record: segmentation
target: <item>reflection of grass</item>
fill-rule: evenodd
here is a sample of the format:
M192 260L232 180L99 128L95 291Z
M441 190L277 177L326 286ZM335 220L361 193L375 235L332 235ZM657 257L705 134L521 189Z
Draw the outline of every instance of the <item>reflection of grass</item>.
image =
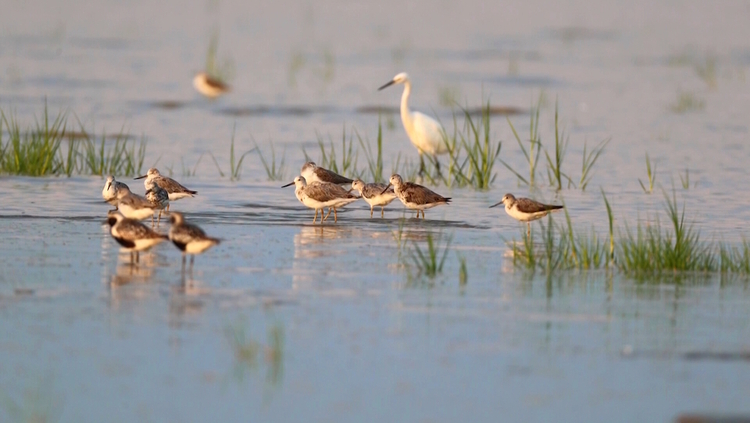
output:
M104 133L98 142L95 136L88 133L79 121L80 131L67 131L67 113L61 112L51 121L46 103L41 120L37 120L34 125L23 130L17 118L0 110L0 173L33 176L87 174L96 175L108 174L126 176L131 176L140 173L144 161L146 144L142 138L136 150L136 144L129 135L121 131L115 138L114 144L108 141ZM63 141L67 142L67 146L63 149ZM7 131L8 137L6 141L4 138Z
M679 91L675 102L669 106L671 110L676 113L681 114L689 112L700 111L705 108L705 100L698 97L695 93L691 92Z
M244 324L229 325L224 331L235 359L235 375L242 380L246 371L252 371L260 365L259 356L262 352L263 363L267 366L266 375L266 381L274 386L280 382L283 375L284 341L284 330L280 324L275 324L267 329L267 341L265 345L253 339L246 331Z

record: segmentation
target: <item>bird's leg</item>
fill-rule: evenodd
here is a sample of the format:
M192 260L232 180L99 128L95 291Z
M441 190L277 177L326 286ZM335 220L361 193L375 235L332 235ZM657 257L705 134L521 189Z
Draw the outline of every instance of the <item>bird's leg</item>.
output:
M328 211L324 219L323 218L323 222L324 220L325 222L331 213L332 207L331 209L329 206Z
M373 212L374 206L371 205L371 219L373 216Z
M157 222L157 227L160 222L161 214L162 216L163 209L159 210Z
M381 206L381 218L384 218L384 206Z
M186 262L186 256L183 252L182 257L182 272L184 273Z
M170 204L167 204L166 208L166 212L169 212Z
M337 221L337 211L335 207L333 207L334 217L336 223Z
M139 252L137 251L136 250L135 255L136 263L140 262L139 261Z
M318 209L315 209L315 213L314 217L313 224L315 224L317 217L318 213ZM322 214L321 217L322 219Z
M152 216L152 228L154 227L155 221L153 213Z

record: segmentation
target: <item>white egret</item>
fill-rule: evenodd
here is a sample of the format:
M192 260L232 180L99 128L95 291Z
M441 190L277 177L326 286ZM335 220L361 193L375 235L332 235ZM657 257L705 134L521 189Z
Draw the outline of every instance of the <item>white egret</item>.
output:
M445 133L441 125L434 119L422 113L409 110L409 98L411 90L411 83L407 73L399 73L389 82L379 88L381 90L395 84L404 84L404 88L401 100L400 112L404 128L411 142L418 150L420 157L420 173L424 173L425 169L423 154L430 154L438 165L437 156L448 152Z

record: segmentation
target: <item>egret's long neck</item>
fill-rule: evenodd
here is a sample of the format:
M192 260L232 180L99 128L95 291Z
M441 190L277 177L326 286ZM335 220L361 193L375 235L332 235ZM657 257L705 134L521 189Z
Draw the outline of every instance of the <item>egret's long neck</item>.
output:
M404 89L402 94L400 111L403 124L408 133L412 129L413 123L409 106L409 98L411 90L411 85L409 80L404 81Z

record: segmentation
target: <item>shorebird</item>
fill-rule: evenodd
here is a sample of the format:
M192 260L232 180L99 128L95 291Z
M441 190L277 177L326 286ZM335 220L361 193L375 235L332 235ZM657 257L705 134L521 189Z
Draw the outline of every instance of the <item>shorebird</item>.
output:
M159 223L163 211L169 207L169 196L167 191L155 183L155 180L147 180L146 189L145 197L154 207L154 211L158 210L158 218L157 223ZM152 214L152 226L153 224L153 216Z
M161 175L157 168L150 168L146 174L135 178L136 180L145 178L144 183L145 190L149 190L152 181L162 188L168 193L169 201L175 201L187 197L192 197L197 194L197 191L190 190L185 187L173 179L169 177ZM169 211L169 206L167 203L166 210Z
M547 205L528 198L520 198L516 199L512 194L509 193L504 195L501 201L489 207L491 208L504 204L506 213L515 219L522 222L526 222L528 227L527 236L530 236L530 222L541 218L555 210L561 209L565 206L557 205Z
M115 210L117 210L117 203L118 191L124 189L130 189L127 185L122 182L116 181L112 175L108 176L102 191L102 196L105 201L110 204L115 206Z
M314 182L326 182L340 185L351 184L353 180L340 175L332 171L318 166L313 161L308 161L302 166L300 174L304 177L307 183L310 184Z
M139 252L150 248L168 238L167 236L156 232L136 220L127 218L117 211L109 211L107 222L110 226L110 234L123 248L123 250L130 252L131 258L131 263L139 261Z
M126 185L118 190L117 205L118 210L127 218L131 219L142 220L151 217L153 218L155 208L153 204L145 198L132 192Z
M390 81L379 88L378 91L382 90L394 84L404 84L404 88L401 100L400 112L402 121L405 131L413 145L417 148L420 158L420 175L425 172L424 153L433 156L435 163L439 166L436 155L448 153L447 138L444 130L438 121L422 113L416 111L412 112L409 107L409 98L411 90L411 83L407 73L399 73Z
M315 210L315 214L313 222L315 224L319 209L321 213L321 223L329 217L330 213L333 209L335 222L337 222L337 209L357 200L359 198L351 194L345 189L338 185L326 182L314 182L308 185L304 177L298 175L292 182L281 187L284 188L295 184L295 194L299 201L306 206ZM328 213L324 218L322 209L329 207Z
M403 182L402 177L397 174L393 174L390 179L389 183L380 194L385 194L388 188L392 185L396 195L400 200L408 209L417 210L417 219L421 211L424 220L424 210L444 204L449 204L452 198L447 198L440 195L423 186L409 182Z
M191 255L190 266L193 267L195 255L202 253L211 247L220 243L220 239L208 237L202 229L196 225L185 222L184 217L181 213L173 212L169 214L172 226L169 232L169 238L173 243L182 253L182 266L184 271L187 253Z
M384 217L384 207L392 202L397 197L393 189L386 189L386 184L376 183L365 184L361 179L355 179L352 183L352 189L357 190L361 196L371 207L371 219L373 216L373 210L374 206L381 206L381 218Z
M213 99L230 91L230 87L223 82L210 76L205 72L198 72L193 79L193 86L199 93L209 98Z

